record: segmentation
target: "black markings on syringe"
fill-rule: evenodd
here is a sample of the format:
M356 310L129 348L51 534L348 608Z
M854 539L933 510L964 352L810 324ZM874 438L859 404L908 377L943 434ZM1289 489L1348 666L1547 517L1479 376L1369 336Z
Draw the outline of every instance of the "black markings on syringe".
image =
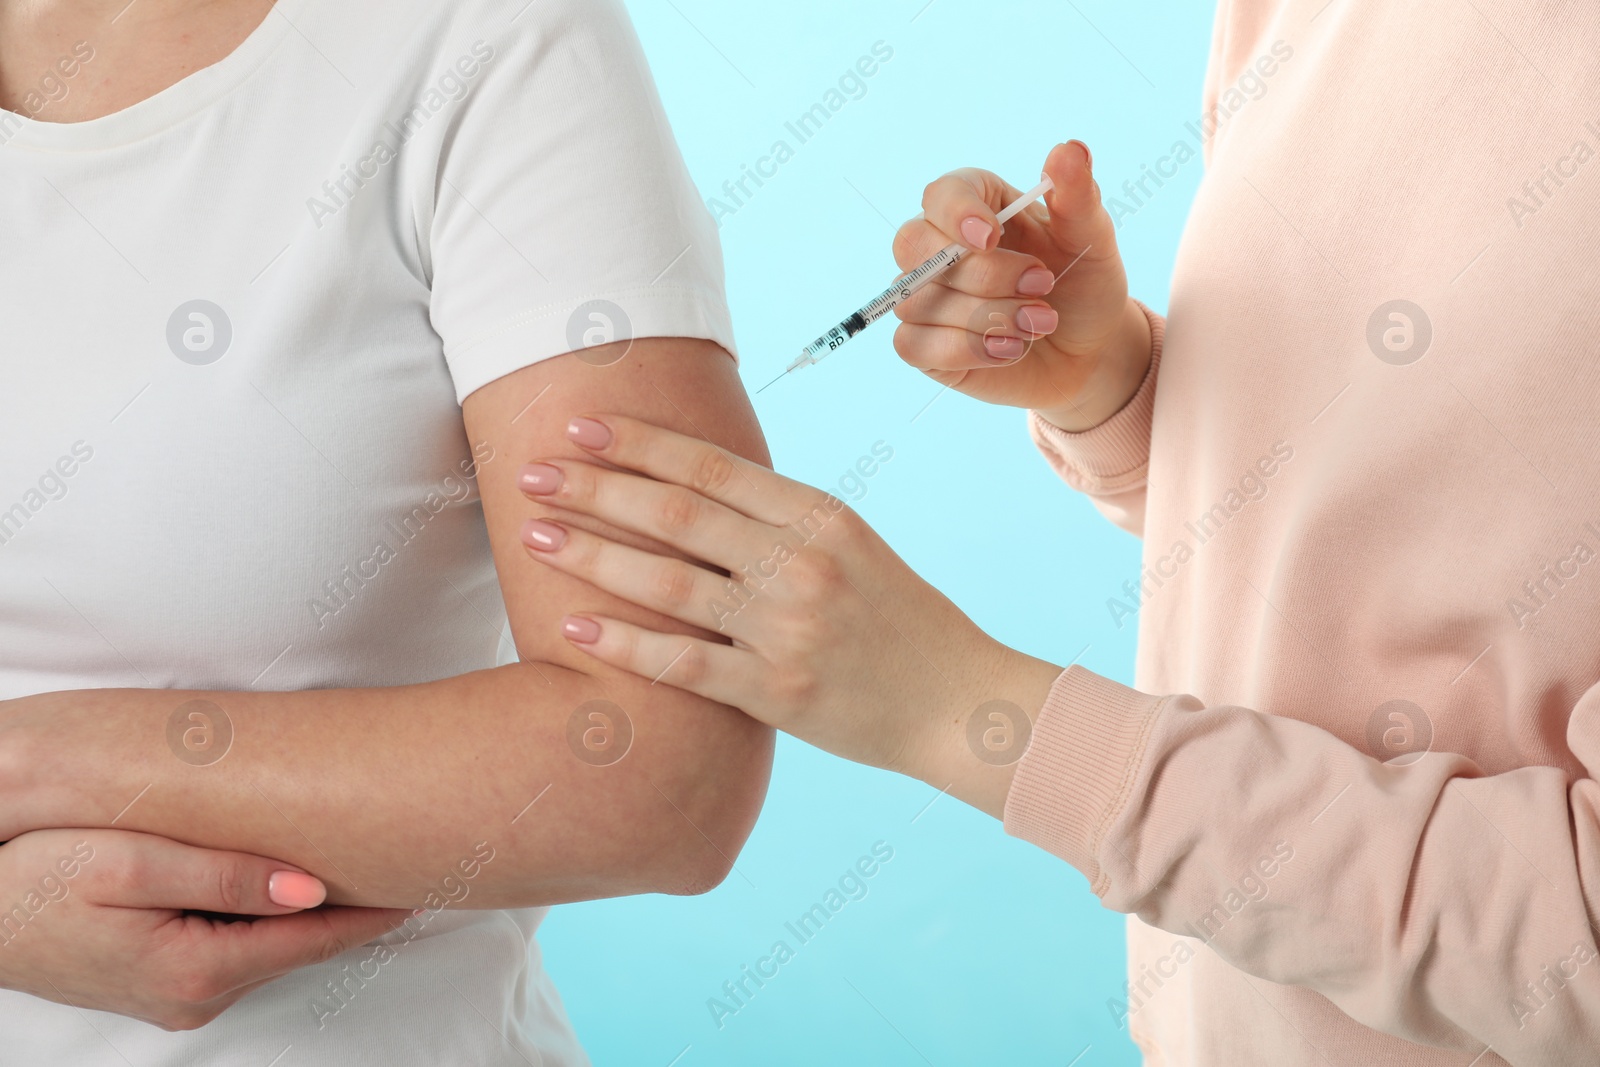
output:
M888 314L912 295L911 290L926 277L942 272L963 258L965 250L950 252L948 257L942 254L904 275L891 288L808 347L807 352L833 351L841 347L851 339Z

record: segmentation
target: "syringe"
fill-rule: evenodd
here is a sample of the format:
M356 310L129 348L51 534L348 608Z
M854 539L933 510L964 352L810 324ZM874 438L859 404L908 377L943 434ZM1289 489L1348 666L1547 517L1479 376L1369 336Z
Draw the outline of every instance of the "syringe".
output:
M950 245L919 266L897 279L890 288L815 341L778 377L757 391L762 392L786 376L804 367L816 364L874 323L894 311L897 307L968 255L970 250L956 242ZM1047 177L1039 185L999 212L996 218L1002 227L1031 204L1054 188L1053 181Z

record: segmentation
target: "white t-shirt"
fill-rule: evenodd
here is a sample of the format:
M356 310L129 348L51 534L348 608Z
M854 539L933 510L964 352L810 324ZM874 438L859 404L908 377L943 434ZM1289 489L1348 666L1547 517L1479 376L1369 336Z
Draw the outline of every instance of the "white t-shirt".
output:
M291 690L418 683L509 662L510 645L458 400L515 369L616 336L697 336L732 349L717 235L679 155L635 35L619 0L284 0L231 56L150 99L103 119L63 126L0 112L0 697L93 687ZM543 912L446 911L379 967L369 946L259 989L202 1031L178 1033L0 991L0 1065L104 1067L211 1064L412 1063L564 1067L584 1063L532 939ZM63 84L95 76L92 42L60 70Z

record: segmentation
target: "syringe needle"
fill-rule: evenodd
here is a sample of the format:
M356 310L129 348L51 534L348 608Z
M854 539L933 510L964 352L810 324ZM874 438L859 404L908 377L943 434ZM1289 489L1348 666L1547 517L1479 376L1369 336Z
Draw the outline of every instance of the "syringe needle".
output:
M766 385L757 390L757 395L776 384L789 374L788 370L785 371Z

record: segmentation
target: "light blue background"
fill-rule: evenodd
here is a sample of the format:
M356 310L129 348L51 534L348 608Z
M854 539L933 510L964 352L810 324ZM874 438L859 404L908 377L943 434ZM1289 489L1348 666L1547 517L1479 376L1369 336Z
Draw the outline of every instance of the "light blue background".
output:
M704 898L645 897L556 908L543 930L545 953L579 1032L599 1067L747 1065L1131 1065L1139 1057L1106 1006L1124 987L1123 917L1101 909L1076 871L921 783L860 768L782 738L767 808L732 877ZM797 155L722 225L729 289L748 388L763 386L811 339L886 285L896 272L889 249L895 225L918 212L923 185L956 166L984 166L1028 188L1053 144L1077 136L1093 148L1097 178L1108 194L1164 153L1197 115L1213 11L1207 5L1160 0L1132 5L1103 0L816 0L795 4L694 0L628 0L692 173L708 198L784 138ZM880 440L895 450L857 507L910 563L998 639L1059 664L1071 661L1131 683L1135 626L1114 627L1105 602L1138 573L1138 545L1055 479L1026 436L1023 415L949 394L896 360L887 321L831 359L767 390L756 401L780 471L828 487ZM861 900L848 904L719 1031L706 1002L781 939L798 944L785 929L879 840L895 849ZM1163 311L1175 248L1201 172L1193 162L1119 233L1135 294ZM879 40L895 55L811 142L801 145L783 126L810 108Z

